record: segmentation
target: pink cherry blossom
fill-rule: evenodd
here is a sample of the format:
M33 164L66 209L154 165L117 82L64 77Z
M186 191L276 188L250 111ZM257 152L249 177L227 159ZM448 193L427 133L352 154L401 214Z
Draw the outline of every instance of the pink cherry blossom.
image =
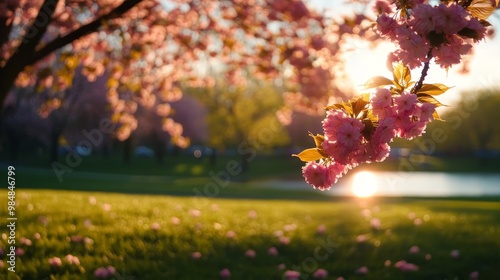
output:
M318 235L322 235L326 233L326 226L322 224L318 226L316 230L316 232Z
M433 8L436 10L433 19L435 26L435 31L438 33L455 34L462 29L467 26L469 16L465 9L461 6L454 3L450 5L441 4Z
M326 117L322 122L324 133L326 138L330 140L335 141L338 128L343 124L344 120L347 116L344 112L337 110L329 110L331 111L327 111L327 115Z
M178 217L172 217L171 219L171 223L174 225L178 225L182 222L181 221Z
M62 260L60 258L56 257L51 257L53 258L49 258L48 261L49 265L56 268L61 266L62 264Z
M470 273L469 277L471 280L475 280L479 279L479 273L478 271L474 271Z
M283 273L283 278L289 280L299 280L301 275L300 272L291 270L287 270L289 271L285 271L284 275Z
M361 266L363 267L358 267L360 268L356 269L356 273L359 274L367 274L369 273L369 269L365 266Z
M190 216L195 217L199 217L201 215L201 211L196 209L190 209L188 212Z
M289 237L281 236L280 235L279 240L280 244L284 245L288 245L290 242L291 241Z
M231 230L227 232L226 237L230 239L234 239L236 237L236 233L233 231Z
M399 269L402 271L416 271L420 268L418 266L412 263L409 263L404 260L400 260L394 264L394 267Z
M324 269L318 268L320 269L318 269L313 273L313 277L316 279L326 279L328 276L328 271Z
M409 253L412 254L416 254L420 252L420 248L417 246L412 246L411 248L410 246Z
M191 258L195 260L200 259L202 256L201 252L196 251L196 252L191 253Z
M268 250L268 254L272 256L276 256L278 255L278 251L276 247L270 247Z
M413 10L413 16L409 23L418 34L425 36L431 31L435 30L434 16L436 18L436 9L429 5L424 4L416 6Z
M374 218L370 220L370 226L372 229L379 230L381 229L381 223L380 219L376 218Z
M384 0L377 0L374 5L373 10L378 14L387 14L392 13L393 9L389 2Z
M80 261L79 258L70 254L69 254L65 256L65 260L70 264L72 264L78 266L80 265Z
M382 34L394 40L396 35L395 31L398 24L396 20L392 17L384 13L377 18L377 30Z
M231 273L229 269L227 268L222 269L219 273L219 276L224 279L226 279L230 277L231 275Z
M245 252L245 256L251 258L255 258L256 254L256 253L253 249L249 249Z
M257 218L257 212L254 210L250 210L248 213L248 217L253 219Z
M151 229L154 231L156 231L160 229L160 224L155 222L156 223L151 224Z
M330 189L331 185L335 182L335 176L326 165L313 162L308 162L302 169L303 175L307 183L311 185L316 189L318 189L322 191Z
M453 258L457 258L461 255L460 254L459 250L453 250L450 252L450 256Z

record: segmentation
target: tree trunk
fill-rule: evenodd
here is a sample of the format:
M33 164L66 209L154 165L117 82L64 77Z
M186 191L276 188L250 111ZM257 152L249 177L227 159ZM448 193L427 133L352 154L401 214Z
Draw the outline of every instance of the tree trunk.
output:
M15 164L19 158L19 154L22 138L19 132L18 132L14 129L9 129L5 131L5 137L7 141L6 141L9 147L9 160L10 164Z
M132 145L132 136L130 136L124 141L123 142L123 159L124 163L128 163L131 161Z
M49 141L49 163L51 164L58 161L59 157L58 158L59 139L62 133L62 130L58 129L54 129L50 134Z
M165 148L165 144L160 138L156 137L154 141L155 141L155 156L157 160L158 164L162 164L164 159L166 150Z

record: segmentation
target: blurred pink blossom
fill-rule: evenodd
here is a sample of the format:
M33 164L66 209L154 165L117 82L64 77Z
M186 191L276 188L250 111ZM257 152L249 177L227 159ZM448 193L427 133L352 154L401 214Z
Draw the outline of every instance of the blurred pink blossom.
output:
M223 278L229 278L231 275L230 270L226 268L222 269L219 273L220 277Z
M358 274L367 274L369 273L369 269L365 266L363 266L359 268L356 270L357 275Z
M279 238L279 242L284 245L288 245L290 242L290 238L284 236L280 236Z
M62 260L60 258L56 257L51 257L53 258L49 258L48 261L49 265L53 267L61 267L62 263Z
M79 258L70 254L69 254L65 256L65 260L70 264L73 264L78 266L80 265L80 261Z
M256 256L256 252L252 249L248 249L245 253L245 256L250 258L254 258Z
M359 234L356 238L356 242L361 243L363 243L367 241L368 239L365 235L361 234L360 236Z
M402 271L416 271L420 268L416 265L411 263L408 263L404 260L400 260L394 264L394 267L399 269Z
M318 269L313 273L313 277L317 279L326 279L328 276L328 271L327 271L324 269L318 268L320 269Z
M372 229L379 230L381 229L381 223L380 219L376 218L372 218L370 221L370 225Z
M172 217L171 219L171 223L174 225L178 225L182 222L181 221L178 217Z
M195 217L199 217L201 215L201 211L200 211L196 209L190 209L188 212L190 216Z
M158 222L157 224L156 222L152 224L151 225L151 229L155 231L159 230L160 226Z
M322 235L326 233L326 226L323 224L322 224L318 226L316 230L316 232L318 235Z
M412 254L416 254L420 252L420 248L417 246L412 246L411 248L410 246L409 253Z
M233 231L231 230L226 233L227 238L232 239L236 237L236 233Z
M283 278L289 280L296 280L300 279L300 272L291 270L287 270L283 275Z
M192 259L196 259L194 260L200 259L202 255L201 253L197 251L198 252L193 252L191 255Z
M248 217L253 219L257 218L257 212L254 210L250 210L248 213Z
M276 247L270 247L268 250L268 254L272 256L276 256L278 255L278 251Z
M459 250L453 250L450 252L450 256L453 258L457 258L461 255L460 254Z

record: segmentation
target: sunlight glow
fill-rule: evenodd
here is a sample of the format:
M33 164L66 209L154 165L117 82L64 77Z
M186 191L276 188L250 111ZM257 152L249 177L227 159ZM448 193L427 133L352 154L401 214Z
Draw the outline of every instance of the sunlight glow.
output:
M360 197L369 197L373 196L376 192L377 188L377 180L375 175L371 172L363 171L364 172L359 172L354 175L352 182L352 191L355 196Z

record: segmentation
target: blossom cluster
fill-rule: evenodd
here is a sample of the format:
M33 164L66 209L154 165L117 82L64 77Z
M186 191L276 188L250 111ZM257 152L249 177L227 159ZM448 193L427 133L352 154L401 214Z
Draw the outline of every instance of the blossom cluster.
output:
M401 17L394 17L390 14L386 13L382 13L377 19L377 30L397 45L397 50L390 54L391 61L401 61L406 65L413 69L421 66L433 56L436 63L443 68L448 68L455 64L459 64L463 55L468 54L472 48L472 41L476 42L482 40L486 35L487 31L481 20L473 16L462 6L454 2L450 4L440 4L436 6L432 6L424 3L412 3L416 5L407 13L402 13ZM422 1L409 1L412 2L424 2Z
M296 156L307 163L302 169L302 173L307 183L320 190L327 190L351 169L362 163L381 162L389 156L391 143L395 137L411 140L423 134L428 123L439 118L435 109L442 104L433 97L448 91L448 87L441 84L423 84L432 59L441 67L446 69L462 61L462 56L470 52L473 44L485 38L489 24L486 20L496 8L498 1L442 1L437 5L432 5L423 0L395 0L389 1L377 0L374 9L379 15L376 22L377 31L396 45L396 50L389 55L388 63L394 67L394 80L379 76L370 79L365 85L366 89L374 89L373 93L363 95L345 102L328 106L326 116L322 123L323 134L313 135L316 147L304 150ZM421 76L417 82L411 82L410 69L422 67Z
M435 104L419 101L417 95L407 91L403 91L399 94L393 94L388 88L376 88L368 101L363 102L362 98L352 101L351 106L330 109L322 123L324 135L314 136L321 140L317 148L319 153L323 156L319 161L309 161L302 169L303 175L307 183L320 190L326 190L348 171L362 163L381 162L389 156L391 143L396 136L410 140L421 135L430 121L434 120ZM364 103L364 108L357 114L351 114L349 108L355 108L360 102Z

